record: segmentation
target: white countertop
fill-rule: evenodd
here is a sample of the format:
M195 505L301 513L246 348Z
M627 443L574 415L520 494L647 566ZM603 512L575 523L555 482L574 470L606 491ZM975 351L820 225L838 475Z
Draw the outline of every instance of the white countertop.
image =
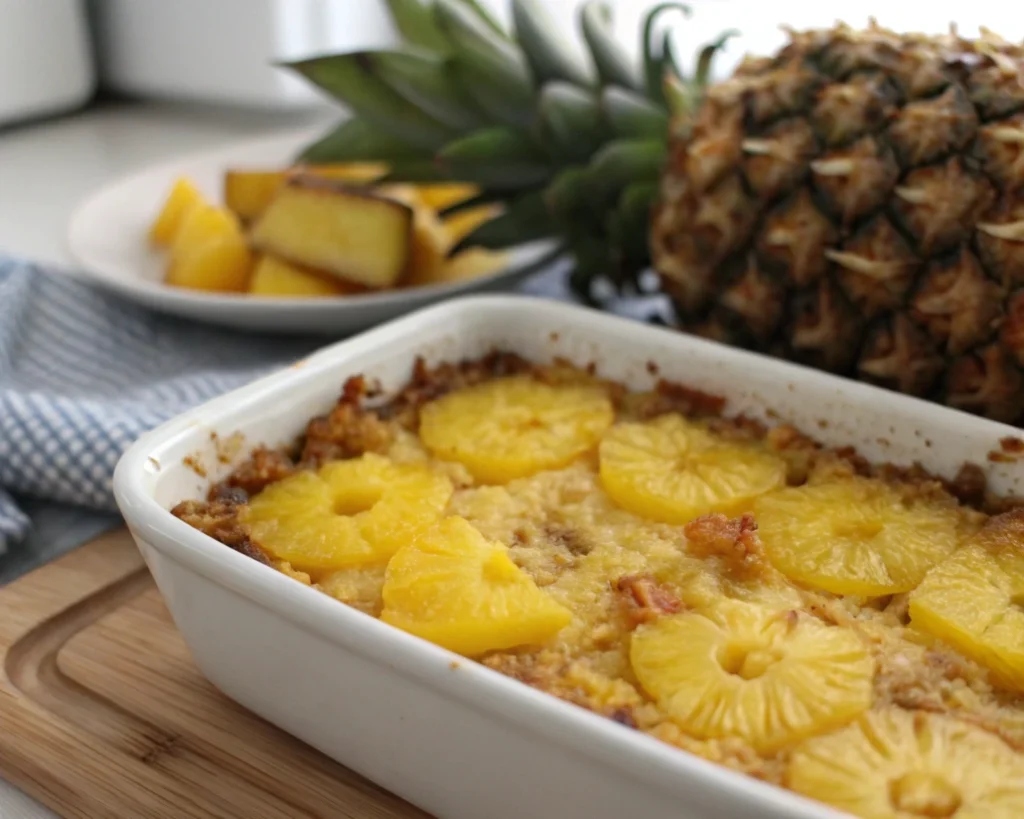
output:
M331 110L297 113L258 112L209 107L147 103L119 104L101 106L77 115L0 130L0 252L50 262L69 263L64 246L65 227L72 211L79 202L99 186L152 163L238 140L253 139L308 125L331 124Z
M0 130L0 253L60 264L71 264L63 243L68 219L77 204L99 186L146 165L233 141L253 139L308 125L331 124L331 110L289 114L206 107L142 103L107 105L67 117ZM5 819L55 819L56 815L0 779L0 818Z

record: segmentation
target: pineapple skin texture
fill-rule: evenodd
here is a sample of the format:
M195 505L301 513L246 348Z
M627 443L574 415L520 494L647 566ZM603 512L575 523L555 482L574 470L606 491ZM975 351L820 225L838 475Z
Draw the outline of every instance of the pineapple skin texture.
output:
M1024 63L1024 48L990 34L977 42L954 36L898 35L875 26L863 31L842 27L792 33L790 43L770 58L745 60L730 80L711 86L696 113L670 127L669 154L648 236L653 263L676 306L683 330L867 381L1001 421L1018 422L1024 417L1024 208L1024 89L1016 79Z

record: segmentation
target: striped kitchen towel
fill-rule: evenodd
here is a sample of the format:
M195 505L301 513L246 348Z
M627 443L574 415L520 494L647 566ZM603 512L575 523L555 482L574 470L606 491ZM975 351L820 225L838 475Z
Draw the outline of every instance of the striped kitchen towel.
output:
M322 339L257 337L160 316L88 286L62 273L28 262L0 257L0 552L27 533L30 522L13 498L21 496L64 502L116 512L111 487L112 472L121 454L140 434L191 407L302 356L326 342Z

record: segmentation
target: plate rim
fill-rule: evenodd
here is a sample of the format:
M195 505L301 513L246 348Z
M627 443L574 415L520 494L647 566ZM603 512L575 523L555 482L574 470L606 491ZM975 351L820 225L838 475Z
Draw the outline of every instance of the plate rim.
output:
M333 296L256 296L242 292L215 292L173 287L162 282L111 275L87 253L81 252L80 237L87 229L86 222L98 203L117 190L146 176L168 174L185 165L200 162L214 162L240 151L253 151L278 145L300 147L302 142L322 134L324 128L307 126L250 139L225 142L209 148L186 152L148 164L118 176L95 188L78 201L65 224L64 247L74 264L62 273L77 280L94 284L138 302L170 308L226 309L237 315L243 313L259 313L280 307L295 312L319 313L347 309L372 309L407 300L413 305L424 299L440 299L470 290L495 286L507 278L514 278L557 246L556 240L541 240L509 248L507 263L489 275L461 281L424 285L411 288Z

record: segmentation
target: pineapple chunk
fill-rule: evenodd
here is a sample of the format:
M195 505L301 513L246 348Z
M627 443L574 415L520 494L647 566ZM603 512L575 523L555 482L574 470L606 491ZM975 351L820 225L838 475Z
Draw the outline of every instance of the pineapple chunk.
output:
M418 194L423 204L432 210L437 211L476 196L481 191L475 186L463 183L438 183L436 184L426 184L417 186Z
M879 596L910 591L919 584L928 570L956 548L958 519L955 504L907 497L883 481L859 478L786 489L760 498L754 506L759 532L770 561L793 581L837 594Z
M1024 816L1024 759L995 736L982 729L946 716L890 709L864 713L855 723L827 736L809 739L795 750L788 769L788 785L795 791L865 819L910 819L916 817L939 819L998 819Z
M232 169L225 172L223 188L225 205L244 222L251 222L260 216L288 179L297 174L302 173L319 178L332 179L357 184L368 183L381 176L386 171L383 165L372 163L354 163L337 165L305 166L268 170L248 170Z
M317 472L302 471L268 486L241 509L239 519L248 529L251 538L274 557L287 562L317 579L330 571L387 561L397 550L439 519L454 488L447 477L419 465L401 465L369 452L358 458L328 463Z
M195 207L207 204L202 194L190 179L183 177L176 180L159 214L149 228L149 239L152 245L163 248L171 246L187 214Z
M227 171L224 176L223 195L225 205L244 222L250 222L259 216L278 192L287 179L289 174L286 170L232 170Z
M488 204L462 210L445 217L442 222L451 244L457 243L480 225L498 216L503 211L499 205Z
M405 270L410 255L413 212L409 206L394 199L365 191L358 191L330 181L308 177L295 177L281 189L252 228L251 241L254 247L269 254L334 275L342 279L376 289L392 287Z
M436 457L462 463L479 482L498 484L546 470L563 467L593 448L614 419L614 410L605 390L593 385L548 385L526 376L513 376L489 381L453 392L424 406L420 413L420 438Z
M170 251L170 261L165 274L165 282L172 286L211 291L241 292L247 288L252 268L253 260L237 217L226 209L210 205L197 205L188 211L177 232Z
M313 272L272 256L262 256L256 264L249 286L249 292L254 295L266 296L295 297L339 296L360 292L359 288L332 277Z
M718 512L731 516L748 511L755 497L785 485L786 469L783 460L761 450L722 441L677 414L667 414L650 422L618 425L606 435L600 446L600 475L603 488L617 505L630 512L663 523L684 524L701 515Z
M910 597L909 609L912 625L946 642L962 653L990 669L1002 685L1024 692L1024 510L1015 510L990 519L983 529L945 561L932 569Z
M431 530L397 552L388 565L384 581L382 621L455 652L472 657L491 651L544 643L572 621L571 613L535 584L531 578L511 561L504 544L489 541L464 518L453 516L444 519Z
M809 616L725 598L703 611L673 615L639 627L632 637L630 660L640 684L683 729L697 738L739 737L761 752L769 753L789 743L839 727L871 706L874 662L860 638L851 630L830 626Z

